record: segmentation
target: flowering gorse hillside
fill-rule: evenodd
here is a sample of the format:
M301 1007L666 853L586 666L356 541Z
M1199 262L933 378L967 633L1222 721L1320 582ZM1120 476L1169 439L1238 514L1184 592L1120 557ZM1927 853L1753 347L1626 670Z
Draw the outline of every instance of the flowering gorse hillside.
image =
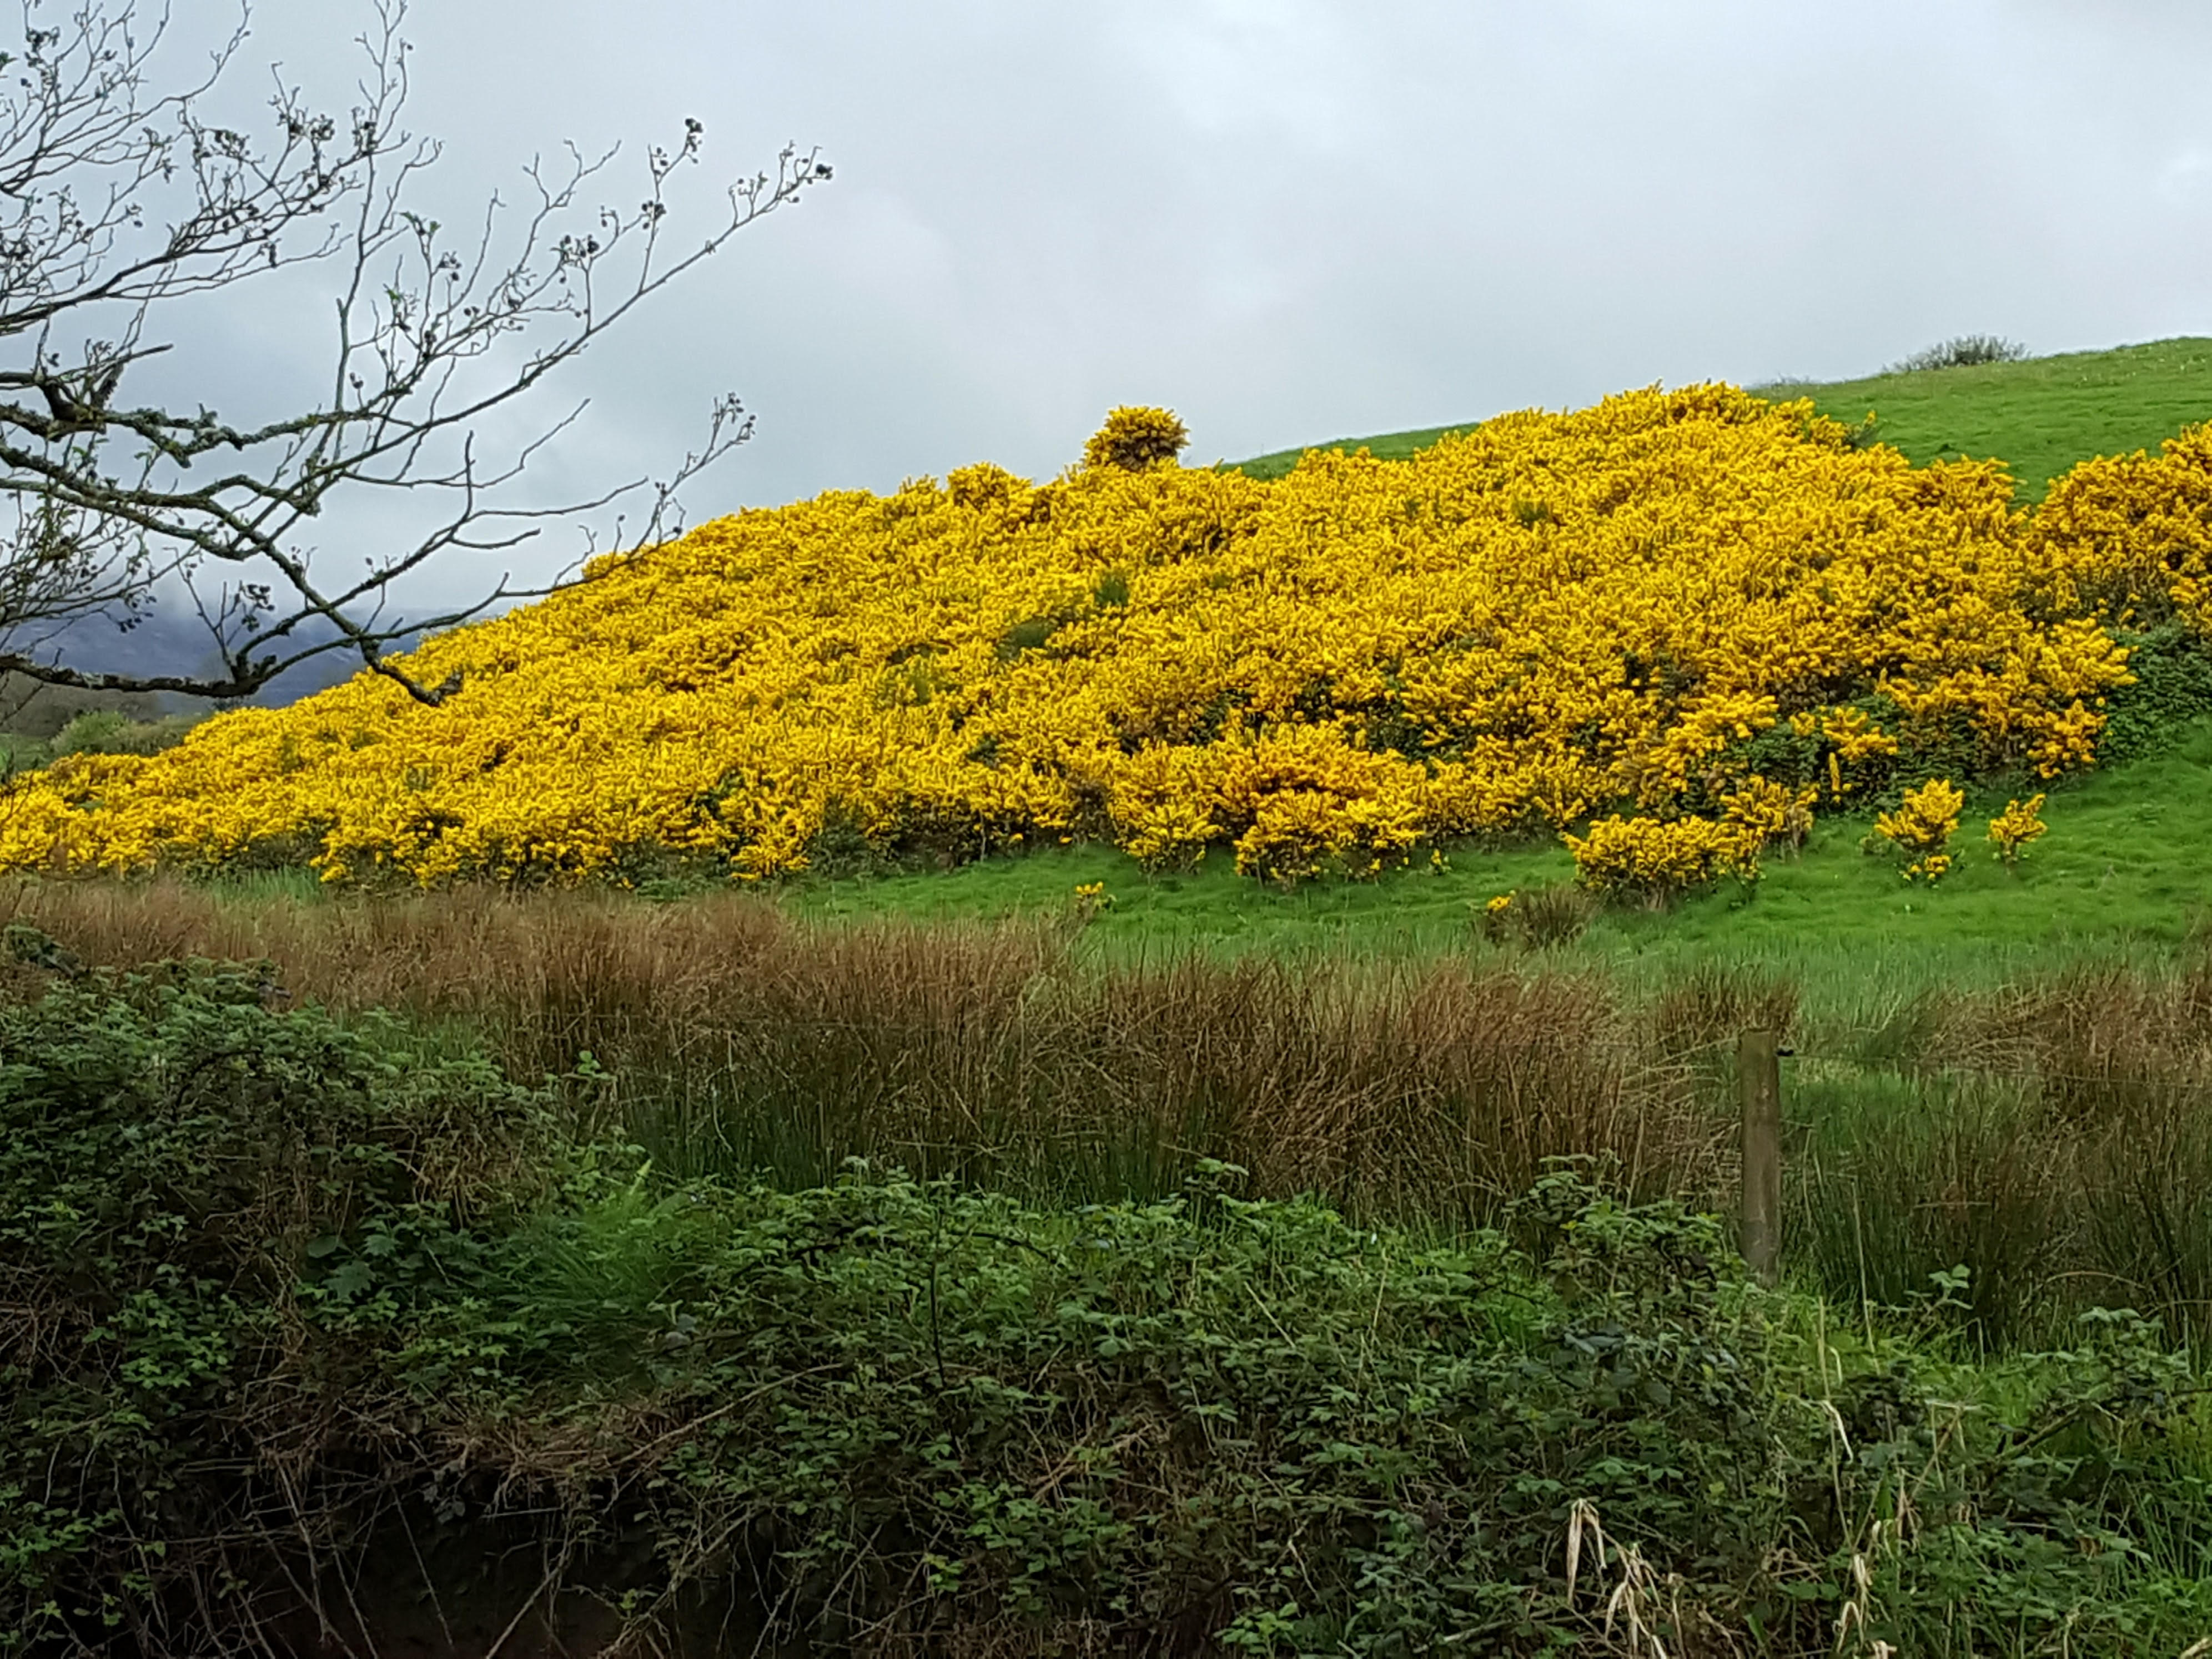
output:
M633 876L680 859L758 878L802 869L826 849L955 858L1063 838L1107 838L1152 866L1224 854L1264 878L1366 872L1440 837L1577 825L1598 816L1712 817L1754 786L1827 811L1935 752L1963 775L2014 769L2049 776L2093 763L2106 696L2128 678L2112 628L2145 603L2196 617L2204 565L2181 520L2200 524L2212 447L2201 437L2052 494L2062 523L2032 521L1995 463L1914 466L1811 411L1710 386L1623 394L1579 413L1509 415L1402 463L1318 453L1277 483L1177 464L1182 427L1163 410L1117 410L1076 468L1041 485L982 464L883 496L853 490L726 518L617 562L544 602L428 641L408 662L418 681L459 687L435 708L368 674L284 709L233 712L154 757L76 757L17 785L0 811L0 864L111 870L298 858L334 879ZM2142 535L2129 528L2130 492L2156 496L2161 518Z

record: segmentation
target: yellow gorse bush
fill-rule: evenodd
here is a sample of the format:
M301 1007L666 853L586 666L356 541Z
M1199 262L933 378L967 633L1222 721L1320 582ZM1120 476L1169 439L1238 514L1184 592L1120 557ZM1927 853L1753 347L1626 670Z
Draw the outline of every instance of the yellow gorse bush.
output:
M2083 462L2055 483L2028 529L2028 545L2044 556L2033 603L2046 614L2084 614L2124 626L2148 627L2176 617L2200 634L2212 631L2212 425L2200 425L2165 441L2156 457L2143 452Z
M1171 411L1139 406L1121 406L1110 411L1103 426L1086 442L1083 459L1085 467L1118 467L1130 471L1144 471L1172 464L1189 441L1187 428Z
M1723 822L1743 830L1753 849L1778 843L1794 848L1802 845L1812 827L1819 791L1812 787L1793 787L1771 781L1755 773L1737 787L1721 796Z
M2028 844L2045 835L2048 826L2039 816L2046 796L2039 792L2026 800L2010 799L2003 811L1989 821L1987 837L1996 856L2008 867L2015 864Z
M1177 465L1182 426L1164 410L1117 410L1077 468L1040 485L983 464L882 495L852 490L717 520L673 542L590 567L586 580L529 607L432 639L404 661L419 680L459 685L435 708L369 675L278 710L237 710L151 758L74 757L16 785L0 807L0 866L114 869L301 856L331 879L626 877L674 855L757 878L800 869L827 845L961 858L1046 839L1108 838L1149 865L1186 865L1218 848L1263 879L1371 872L1443 836L1575 825L1600 812L1710 820L1733 836L1800 834L1808 787L1844 797L1878 785L1923 736L1984 768L2055 773L2091 763L2106 693L2127 679L2112 596L2170 578L2167 604L2192 605L2189 558L2028 521L1994 464L1912 465L1811 411L1709 386L1623 394L1577 413L1508 415L1403 462L1317 453L1275 483ZM2138 488L2130 473L2079 489L2076 507ZM1794 746L1789 767L1748 754L1770 740Z
M1759 878L1758 832L1741 824L1691 816L1669 820L1616 815L1591 823L1585 836L1565 835L1563 838L1574 859L1579 884L1603 898L1636 897L1656 904L1731 876L1752 883Z
M1876 815L1875 837L1890 844L1898 856L1905 878L1936 882L1949 872L1953 860L1947 850L1950 836L1955 832L1965 802L1964 793L1947 780L1933 779L1903 795L1898 811Z

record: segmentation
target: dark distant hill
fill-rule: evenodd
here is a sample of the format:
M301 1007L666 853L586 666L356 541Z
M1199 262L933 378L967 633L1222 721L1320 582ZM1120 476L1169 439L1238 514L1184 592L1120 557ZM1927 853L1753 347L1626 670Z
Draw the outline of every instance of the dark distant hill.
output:
M39 653L86 671L149 676L211 674L220 669L204 623L186 609L158 608L127 631L102 618L79 623L45 642ZM137 720L170 714L206 712L218 706L206 700L176 696L88 691L38 685L22 677L0 675L0 730L44 739L52 737L78 713L115 708ZM334 652L296 666L246 701L253 704L278 708L349 678L360 668L357 657ZM331 636L327 628L309 638Z

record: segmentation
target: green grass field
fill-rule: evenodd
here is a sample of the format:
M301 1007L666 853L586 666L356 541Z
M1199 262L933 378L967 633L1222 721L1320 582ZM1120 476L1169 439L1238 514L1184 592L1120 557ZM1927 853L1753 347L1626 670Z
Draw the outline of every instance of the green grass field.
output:
M1981 839L1987 819L2005 805L2003 795L1971 798L1954 845L1961 855L1954 873L1936 888L1903 883L1888 860L1861 851L1868 819L1824 819L1802 854L1771 859L1755 893L1713 892L1662 912L1619 908L1602 912L1580 941L1553 954L1593 964L1722 957L1737 960L1904 953L1980 977L2027 955L2118 950L2166 952L2197 934L2212 903L2212 721L2188 726L2168 751L2052 789L2044 813L2051 831L2013 872L2003 869ZM1115 955L1158 955L1192 947L1219 951L1316 950L1366 955L1427 954L1468 948L1472 913L1493 895L1571 880L1572 863L1556 840L1501 847L1465 846L1372 881L1315 884L1288 892L1237 876L1219 854L1191 874L1150 876L1112 848L1079 848L988 860L951 871L835 880L803 878L783 889L785 902L805 915L829 918L890 915L935 921L1071 913L1078 884L1103 883L1112 902L1091 924L1098 947Z
M1854 424L1875 413L1877 434L1919 465L1945 458L2002 459L2012 470L2024 500L2040 500L2049 480L2082 459L2150 447L2184 425L2212 418L2212 339L2189 337L2007 363L1888 374L1832 383L1783 383L1752 389L1778 399L1811 398L1823 413ZM1452 433L1480 423L1471 422L1335 441L1321 448L1367 449L1380 459L1402 459ZM1277 477L1294 467L1304 450L1290 448L1233 464L1255 477Z
M1531 953L1481 940L1474 915L1492 896L1570 882L1572 862L1556 838L1456 848L1368 881L1319 881L1287 891L1238 875L1221 852L1189 873L1149 874L1118 850L1092 844L990 858L949 870L796 878L762 890L769 900L802 921L953 922L1074 917L1079 885L1101 884L1110 902L1091 916L1082 952L1114 963L1163 963L1194 951L1223 959L1254 954L1373 960L1462 955L1526 957L1530 966L1600 971L1650 984L1701 967L1773 971L1800 981L1810 1011L1850 1026L1875 1024L1930 985L1990 986L2085 957L2123 957L2143 965L2171 958L2212 934L2212 718L2186 726L2166 751L2053 787L2043 813L2050 831L2012 872L1999 865L1983 838L1987 819L2005 806L2005 793L1971 795L1954 846L1958 865L1937 887L1905 884L1888 860L1861 850L1869 817L1824 818L1801 854L1770 856L1755 892L1728 889L1688 898L1665 910L1601 909L1578 940ZM217 878L216 890L240 904L344 902L306 872L244 872ZM720 884L684 882L647 891L672 902Z
M1979 840L1984 823L2004 798L1972 799L1960 832L1959 869L1938 888L1907 887L1884 860L1860 851L1865 818L1824 820L1801 855L1771 860L1755 894L1711 893L1662 912L1618 908L1601 915L1581 939L1547 955L1582 966L1662 975L1689 962L1773 963L1855 1003L1865 990L1962 979L1986 983L2034 963L2087 952L2167 955L2194 935L2212 893L2212 724L2197 723L2163 754L2069 782L2051 793L2049 836L2016 872L2002 870ZM804 918L942 920L1072 915L1078 885L1102 883L1111 900L1087 931L1085 949L1117 960L1159 959L1194 949L1215 955L1314 952L1364 957L1436 956L1480 948L1471 918L1492 895L1565 883L1573 873L1564 848L1548 836L1511 845L1461 846L1374 881L1316 883L1288 893L1237 876L1220 850L1192 874L1149 875L1113 848L1084 846L983 860L958 869L840 878L805 876L773 889L779 902ZM1918 462L1947 453L2006 456L2026 483L2089 454L2147 445L2212 410L2212 339L2179 339L2106 351L1771 389L1853 422L1875 410L1882 435ZM1411 453L1446 428L1353 440L1384 457ZM1242 464L1261 475L1286 470L1297 451Z

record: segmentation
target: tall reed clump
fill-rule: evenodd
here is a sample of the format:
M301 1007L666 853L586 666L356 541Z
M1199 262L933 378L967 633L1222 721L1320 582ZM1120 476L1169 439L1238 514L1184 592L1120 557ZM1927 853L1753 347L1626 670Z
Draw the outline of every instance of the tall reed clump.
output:
M1936 1274L1951 1279L1943 1291L1988 1340L2056 1339L2084 1307L2132 1306L2212 1340L2212 961L2163 969L2111 962L2081 963L1989 993L1931 994L1899 1015L1902 1042L1879 1042L1877 1058L1809 1056L1794 1089L1799 1113L1814 1125L1800 1168L1798 1236L1804 1256L1831 1291L1889 1304L1929 1294Z
M853 1157L1050 1202L1171 1194L1205 1158L1245 1166L1261 1194L1318 1193L1361 1216L1487 1223L1560 1157L1613 1164L1630 1191L1726 1211L1735 1203L1735 1037L1753 1025L1795 1035L1784 1087L1790 1261L1843 1301L1932 1306L1992 1343L2060 1339L2081 1310L2127 1305L2212 1338L2212 968L2086 964L1990 990L1927 995L1856 1036L1800 1018L1796 980L1715 963L1674 973L1658 988L1540 957L1515 964L1195 957L1116 967L1083 959L1067 926L803 925L742 894L661 908L612 894L459 891L407 899L238 904L184 886L47 885L21 890L16 909L87 962L120 963L190 954L273 962L271 985L343 1012L388 1006L461 1048L480 1042L524 1083L592 1063L603 1121L675 1175L766 1176L787 1188L831 1181Z
M391 1006L420 1021L459 1023L525 1079L570 1071L586 1054L605 1075L602 1109L675 1173L771 1174L787 1185L817 1184L857 1156L1039 1196L1088 1199L1170 1193L1205 1158L1244 1165L1265 1193L1321 1192L1360 1212L1421 1212L1458 1222L1486 1218L1560 1157L1613 1164L1632 1191L1715 1196L1723 1190L1727 1124L1684 1085L1687 1073L1652 1056L1613 986L1589 973L1472 971L1462 962L1374 965L1194 957L1115 969L1079 963L1062 927L804 926L743 895L660 908L610 895L456 892L401 900L228 907L202 891L159 884L135 890L59 885L30 890L23 912L90 962L122 963L183 953L275 961L289 993L343 1010Z
M2148 1305L2193 1310L2202 1327L2212 1332L2212 960L2202 958L2156 973L2118 963L2085 963L1998 1000L1985 1016L1984 1030L2018 1055L2012 1069L2033 1079L2038 1109L2061 1156L2050 1176L2086 1200L2069 1206L2068 1231L2080 1240L2084 1271L2107 1275L2116 1293Z

